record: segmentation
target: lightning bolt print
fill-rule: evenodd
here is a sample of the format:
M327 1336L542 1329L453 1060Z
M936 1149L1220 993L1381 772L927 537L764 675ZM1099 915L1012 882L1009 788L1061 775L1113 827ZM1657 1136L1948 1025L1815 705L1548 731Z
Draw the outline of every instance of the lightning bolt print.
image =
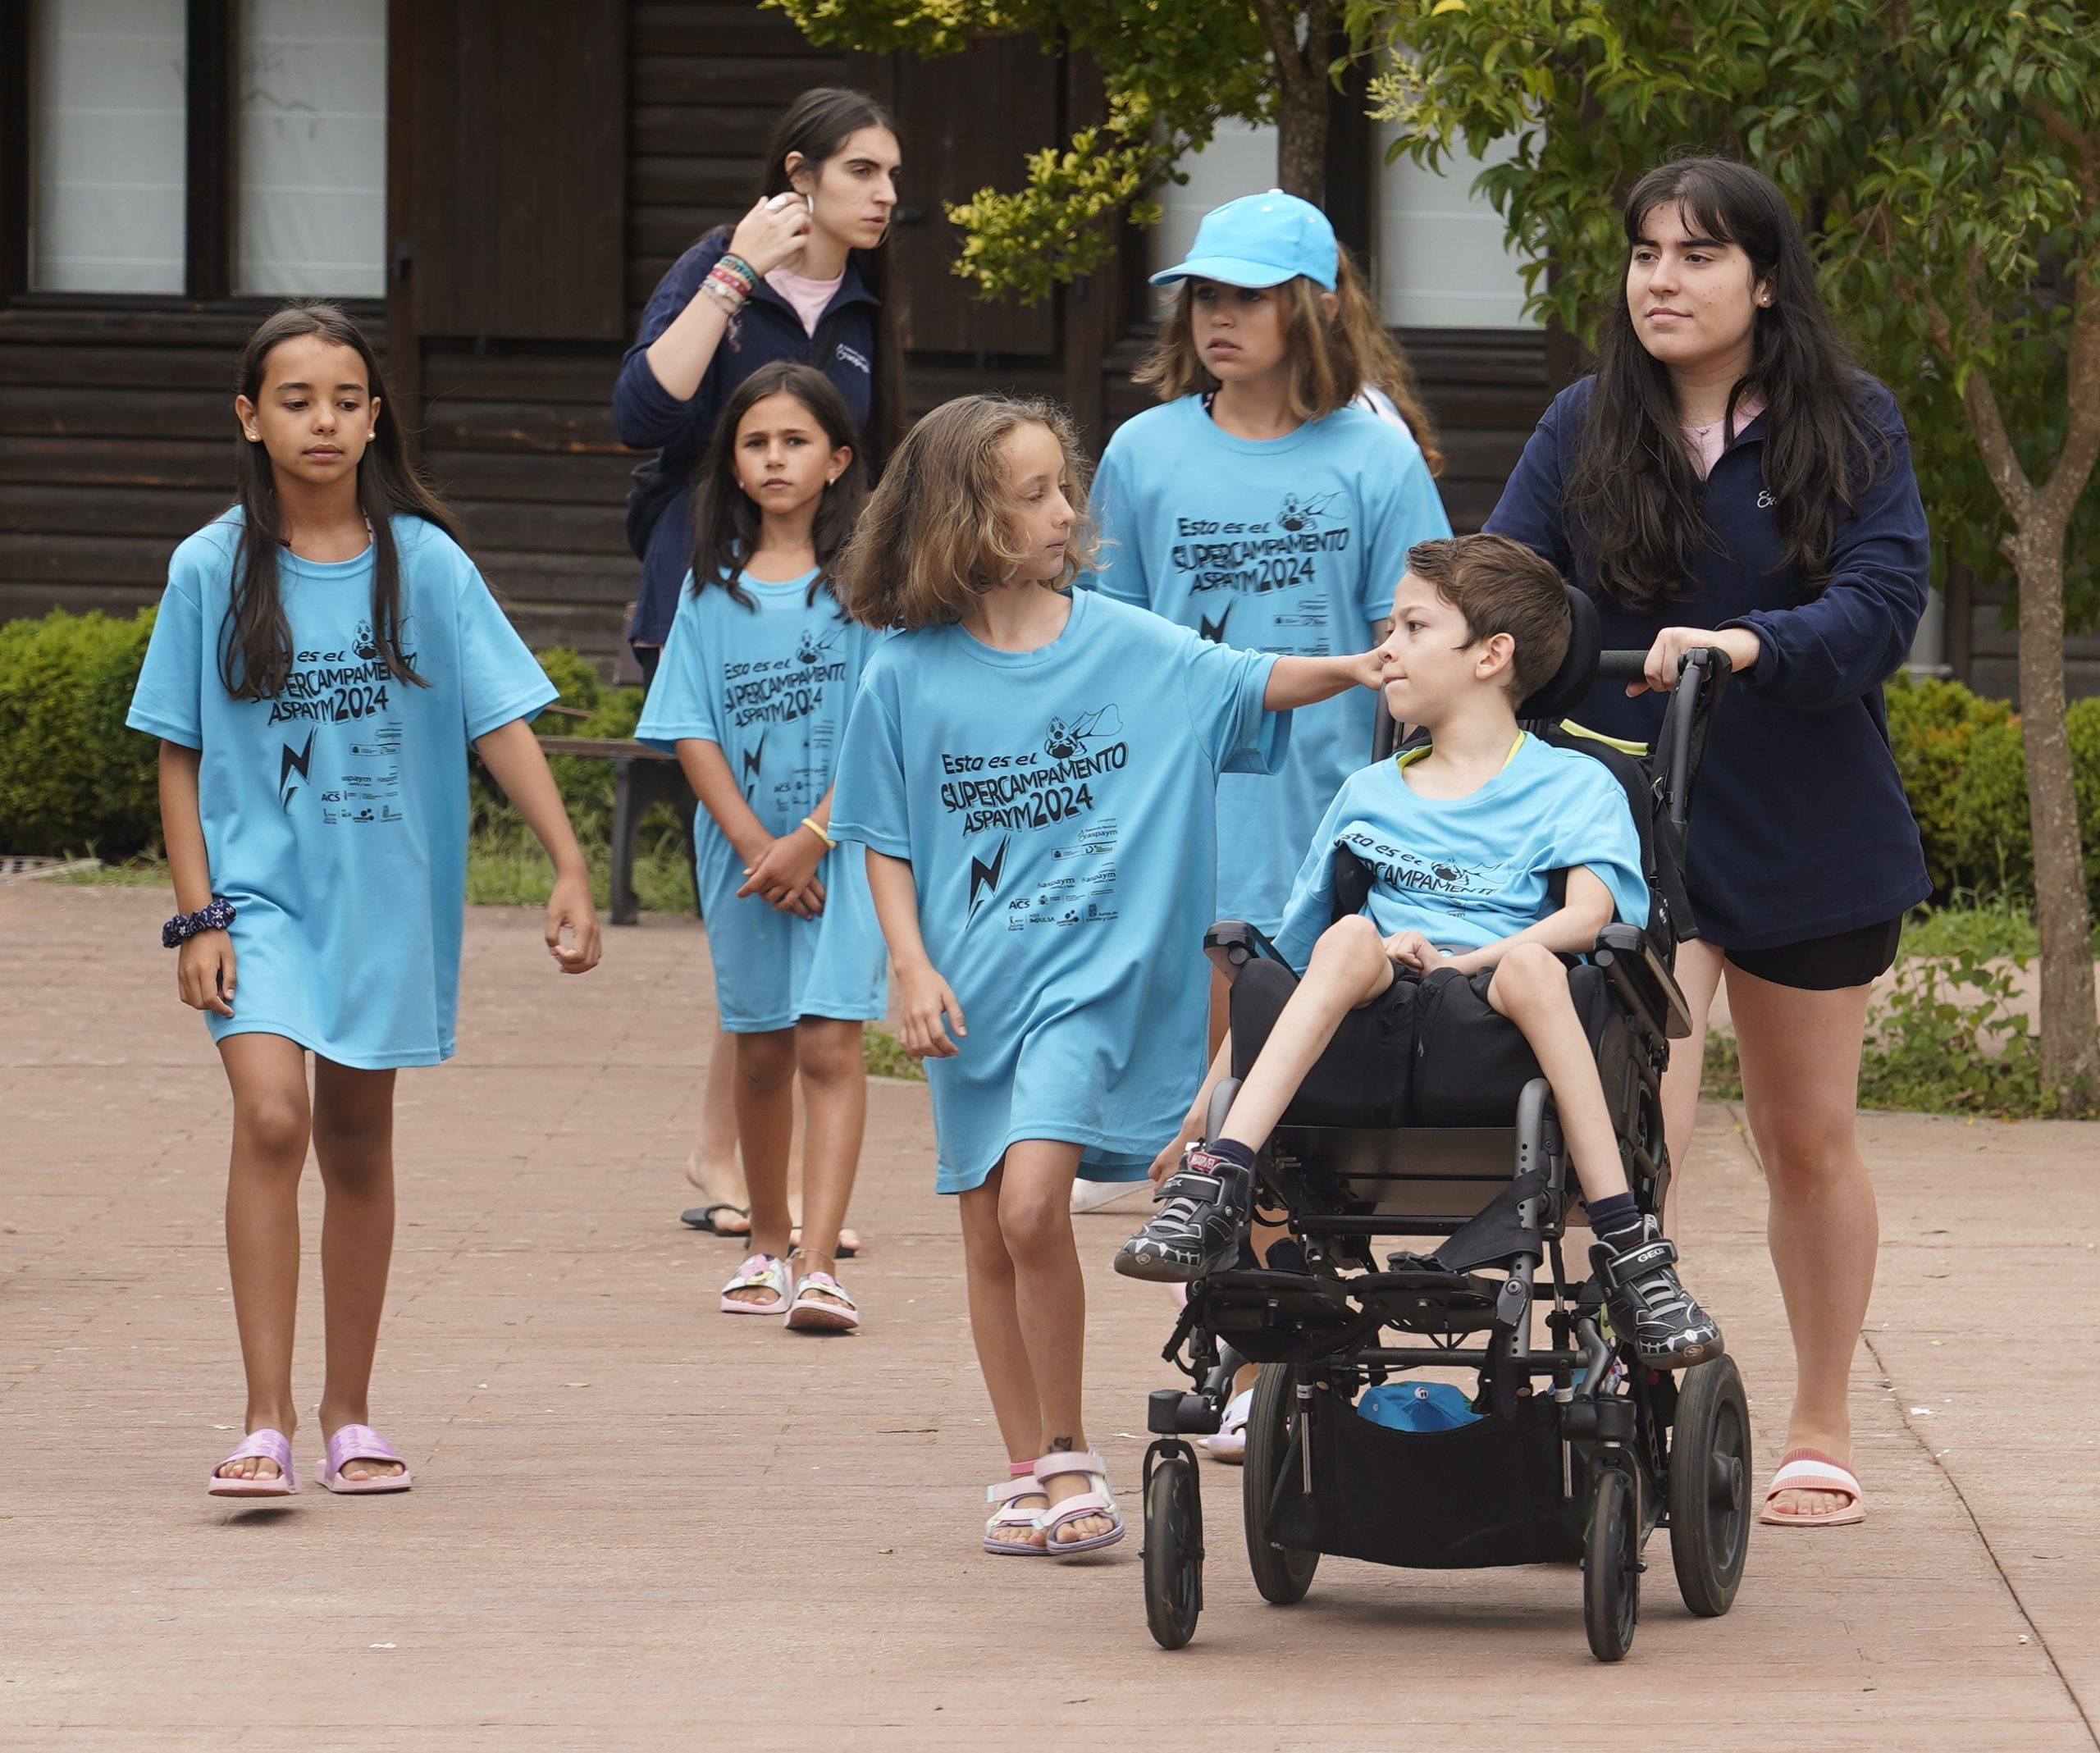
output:
M1229 605L1216 622L1199 614L1199 635L1206 641L1222 644L1225 641L1226 625L1232 609Z
M1011 838L1011 835L1002 838L999 847L988 865L973 856L971 861L966 919L973 920L983 901L996 894Z
M760 778L766 735L762 733L754 748L742 751L741 757L742 770L746 802L752 801Z
M310 730L304 746L295 752L289 743L282 745L279 785L281 806L288 811L290 801L299 787L290 782L294 773L302 780L308 778L315 733Z

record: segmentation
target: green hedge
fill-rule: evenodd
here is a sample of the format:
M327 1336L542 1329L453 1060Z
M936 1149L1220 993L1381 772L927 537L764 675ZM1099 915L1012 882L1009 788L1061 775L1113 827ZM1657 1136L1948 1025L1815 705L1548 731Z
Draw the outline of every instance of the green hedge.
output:
M31 854L80 853L91 847L104 858L124 858L158 842L154 742L122 724L152 626L151 609L129 621L55 611L40 619L0 625L0 851ZM2006 706L1950 681L1898 677L1887 692L1892 744L1920 829L1930 875L1942 901L1959 892L2022 897L2032 891L2032 859L2020 724ZM588 714L582 719L547 714L535 726L541 734L629 737L641 712L641 689L605 687L591 665L572 650L555 647L537 655L567 705ZM2073 705L2069 719L2089 891L2100 909L2100 698ZM587 846L609 840L614 781L607 762L558 757L550 764L579 835ZM472 812L477 834L499 844L529 844L530 834L476 763ZM644 823L645 847L667 845L678 828L669 808L659 806Z
M0 626L0 851L30 855L95 852L107 858L126 858L158 841L157 741L126 729L124 722L152 628L153 609L131 620L111 619L98 613L76 617L56 609L39 620L16 620Z

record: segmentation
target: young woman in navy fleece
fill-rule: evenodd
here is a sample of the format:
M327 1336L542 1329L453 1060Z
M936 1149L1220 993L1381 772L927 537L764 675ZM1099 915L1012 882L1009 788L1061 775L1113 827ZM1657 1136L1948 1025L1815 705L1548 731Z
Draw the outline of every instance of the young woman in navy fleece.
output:
M1764 1518L1803 1526L1860 1520L1864 1500L1851 1464L1847 1373L1871 1291L1879 1230L1874 1193L1854 1138L1858 1069L1869 984L1892 964L1903 914L1929 893L1918 835L1889 750L1881 686L1903 664L1927 598L1928 535L1903 426L1888 390L1855 368L1818 294L1796 222L1777 186L1739 163L1691 157L1650 172L1628 199L1626 296L1605 321L1596 375L1568 388L1548 409L1486 527L1543 552L1598 601L1606 646L1649 648L1646 685L1597 688L1579 715L1586 727L1638 740L1654 737L1685 651L1718 646L1736 671L1706 751L1689 849L1689 888L1701 938L1682 945L1676 967L1700 1030L1673 1056L1664 1104L1672 1161L1683 1164L1696 1110L1705 1015L1724 976L1740 1052L1746 1113L1770 1192L1769 1244L1792 1328L1798 1376L1786 1455Z
M723 410L739 384L765 366L783 360L814 366L840 389L859 435L861 457L877 465L901 434L902 357L898 331L882 299L888 280L885 242L896 203L900 147L888 112L864 93L825 86L805 92L783 115L767 149L756 202L735 227L713 230L678 259L655 290L614 386L614 430L623 445L658 454L638 472L628 509L627 536L643 571L628 638L647 681L651 681L676 613L680 584L695 564L692 492ZM686 1174L706 1202L684 1214L688 1224L724 1235L749 1235L746 1193L737 1158L728 1038L718 1029L703 1099L701 1131ZM850 1253L858 1243L849 1230L841 1245Z

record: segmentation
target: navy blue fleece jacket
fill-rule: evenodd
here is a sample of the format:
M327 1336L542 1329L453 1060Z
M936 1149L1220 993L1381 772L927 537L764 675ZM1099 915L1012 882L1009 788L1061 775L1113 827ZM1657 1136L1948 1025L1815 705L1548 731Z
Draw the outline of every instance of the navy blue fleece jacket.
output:
M644 568L636 611L627 637L636 643L661 646L675 614L678 589L691 564L693 536L690 492L723 409L738 385L762 366L785 358L819 368L841 391L857 429L865 429L872 401L879 303L851 262L811 335L788 302L763 281L737 315L691 399L675 399L659 382L646 357L647 350L685 308L727 247L727 236L714 233L686 252L665 275L649 301L635 341L624 356L612 399L615 433L624 445L660 452L655 480L630 503L628 534Z
M1649 614L1632 613L1596 592L1596 563L1569 524L1561 496L1583 436L1593 380L1566 389L1545 411L1486 528L1533 547L1596 599L1606 648L1646 648L1664 627L1750 628L1762 651L1752 673L1733 679L1712 728L1690 828L1688 885L1701 933L1723 948L1764 949L1889 920L1929 895L1921 847L1889 746L1881 687L1904 664L1928 595L1929 536L1901 418L1885 386L1860 381L1863 412L1888 437L1888 454L1836 529L1826 580L1811 593L1783 560L1783 538L1760 466L1769 415L1761 413L1738 434L1705 482L1702 510L1713 540L1697 545L1687 594ZM1664 698L1650 693L1628 699L1616 683L1599 685L1577 716L1586 727L1631 739L1651 741L1659 728Z

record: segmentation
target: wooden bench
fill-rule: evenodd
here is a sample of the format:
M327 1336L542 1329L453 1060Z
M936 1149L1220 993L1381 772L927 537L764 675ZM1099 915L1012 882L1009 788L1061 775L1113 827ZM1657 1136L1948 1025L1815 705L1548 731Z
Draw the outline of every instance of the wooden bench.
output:
M610 924L629 926L637 922L638 906L633 887L633 870L639 822L651 806L666 801L679 810L690 841L690 824L696 801L675 757L631 739L548 736L539 738L546 754L605 760L612 763L616 788L611 831Z

